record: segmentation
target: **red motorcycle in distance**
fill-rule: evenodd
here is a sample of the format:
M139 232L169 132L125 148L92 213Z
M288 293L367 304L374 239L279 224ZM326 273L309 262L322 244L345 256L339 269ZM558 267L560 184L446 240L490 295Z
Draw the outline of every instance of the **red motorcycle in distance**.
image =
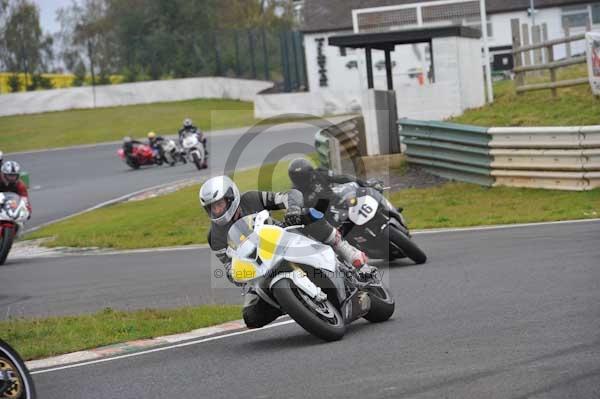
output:
M121 159L129 166L133 169L138 169L142 166L149 165L154 165L160 162L156 159L152 148L145 144L139 143L131 143L129 144L122 145L124 146L118 150L118 154Z

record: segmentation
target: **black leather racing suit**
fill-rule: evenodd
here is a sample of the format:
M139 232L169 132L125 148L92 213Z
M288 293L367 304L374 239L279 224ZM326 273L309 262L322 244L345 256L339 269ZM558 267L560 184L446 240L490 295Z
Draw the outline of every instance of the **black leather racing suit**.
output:
M324 200L331 201L335 195L332 190L333 184L340 184L352 182L355 182L364 187L368 185L365 181L350 175L341 174L337 175L331 171L323 168L318 168L313 171L311 177L307 180L305 184L299 185L294 185L293 188L301 192L303 196L304 207L314 207L319 200Z

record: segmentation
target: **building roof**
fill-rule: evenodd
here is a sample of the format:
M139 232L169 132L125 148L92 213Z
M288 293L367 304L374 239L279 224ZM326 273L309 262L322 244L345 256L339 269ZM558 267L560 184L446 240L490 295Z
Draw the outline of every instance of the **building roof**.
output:
M429 28L425 28L421 27L412 29L384 32L356 34L338 35L329 38L328 44L334 46L354 48L370 48L382 50L393 50L396 45L419 43L427 42L434 38L454 36L479 39L482 35L480 30L464 26L456 25L454 26L445 26Z
M432 0L305 0L304 9L304 25L302 29L305 32L318 32L347 30L352 29L352 10L355 9L426 2ZM486 6L488 14L493 14L516 11L523 11L528 9L530 0L486 0ZM591 2L589 0L535 0L535 8L545 8L572 5Z

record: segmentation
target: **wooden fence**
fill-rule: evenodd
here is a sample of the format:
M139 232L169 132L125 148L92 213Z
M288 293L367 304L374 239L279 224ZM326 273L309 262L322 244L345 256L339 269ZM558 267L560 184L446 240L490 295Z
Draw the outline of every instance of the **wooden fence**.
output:
M512 19L511 23L514 64L513 72L515 73L516 90L519 95L528 91L551 89L554 97L557 97L557 88L569 87L578 85L589 84L589 79L585 77L561 81L557 80L557 69L588 62L585 55L575 57L571 57L571 43L577 41L585 39L585 33L571 36L566 31L567 37L548 41L546 24L534 26L532 30L532 45L529 40L529 28L527 24L520 25L519 19ZM525 75L530 72L550 70L550 82L531 84L525 84ZM565 43L567 57L562 60L555 60L554 46ZM529 55L533 50L533 61Z

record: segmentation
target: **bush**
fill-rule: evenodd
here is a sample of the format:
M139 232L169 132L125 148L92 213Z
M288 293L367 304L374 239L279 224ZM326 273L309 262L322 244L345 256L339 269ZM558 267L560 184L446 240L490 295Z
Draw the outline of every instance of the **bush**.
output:
M45 77L38 73L39 74L34 74L32 77L32 81L30 85L29 84L26 90L31 91L39 89L52 89L54 86L51 80Z
M85 66L82 61L79 61L76 65L73 72L74 72L74 78L72 84L72 86L77 87L79 87L83 85L85 80L86 70Z
M10 92L14 93L19 91L20 89L21 84L19 76L16 74L12 74L8 79L8 84Z
M136 81L138 72L135 68L132 68L124 67L121 74L123 75L123 81L128 83Z
M98 77L98 84L101 85L110 85L111 83L110 75L109 75L107 71L101 71Z

